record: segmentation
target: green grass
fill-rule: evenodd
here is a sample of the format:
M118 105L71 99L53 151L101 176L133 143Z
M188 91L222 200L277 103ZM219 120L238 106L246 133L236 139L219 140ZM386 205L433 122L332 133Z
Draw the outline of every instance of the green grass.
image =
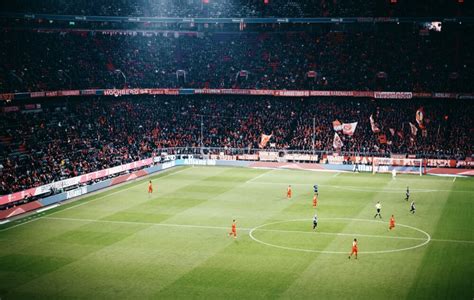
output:
M91 196L38 215L13 222L0 228L0 299L108 298L157 299L167 298L240 299L270 298L341 299L473 299L474 259L473 214L474 180L470 178L449 178L407 175L399 175L395 181L388 175L381 175L212 167L177 168L153 177L155 193L150 198L146 192L148 179L132 183ZM315 182L321 186L317 212L320 220L316 233L311 230L311 219L315 211L312 207L312 186ZM409 204L404 199L404 192L408 184L417 207L416 215L409 214ZM347 259L354 236L359 240L359 260ZM238 239L226 236L233 218L237 219ZM373 221L375 201L381 201L383 220ZM398 226L392 231L388 231L388 219L391 214L395 215ZM293 200L285 199L287 184L293 185ZM432 240L424 246L427 237L428 233Z

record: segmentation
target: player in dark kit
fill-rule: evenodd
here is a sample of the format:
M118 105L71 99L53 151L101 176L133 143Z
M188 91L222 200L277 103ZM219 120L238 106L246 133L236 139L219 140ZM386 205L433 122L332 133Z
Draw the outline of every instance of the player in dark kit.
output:
M408 201L410 196L410 193L409 188L407 185L406 196L405 200Z
M315 214L313 218L313 230L315 230L318 224L318 218L316 214Z
M379 201L378 201L376 205L375 204L376 211L376 215L375 213L374 217L375 219L378 215L380 219L382 219L381 214L381 207L382 207Z
M318 186L316 183L313 187L314 191L314 192L318 197Z
M410 211L413 215L414 214L416 209L415 204L414 200L413 202L412 200L410 207Z

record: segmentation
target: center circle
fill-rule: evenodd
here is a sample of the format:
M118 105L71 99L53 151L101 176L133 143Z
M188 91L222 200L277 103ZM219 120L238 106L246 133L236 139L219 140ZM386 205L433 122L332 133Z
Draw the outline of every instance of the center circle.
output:
M294 222L309 221L309 219L291 219L293 220L288 220L269 223L266 223L253 228L249 231L249 235L252 240L261 244L272 247L287 250L306 252L329 254L346 254L350 251L340 251L318 250L299 248L293 247L289 247L278 245L266 242L259 239L254 236L254 232L259 230L266 226L285 223ZM420 232L427 238L419 244L409 247L395 249L372 251L359 251L359 253L366 254L380 254L398 252L406 251L411 250L427 245L431 240L431 236L426 232L418 228L403 224L397 223L397 226L408 228ZM349 218L321 218L321 220L330 220L353 221L368 222L381 223L385 223L385 222L374 220L359 219ZM334 233L334 235L338 235L338 233ZM291 232L290 230L285 232ZM361 236L365 236L362 233Z

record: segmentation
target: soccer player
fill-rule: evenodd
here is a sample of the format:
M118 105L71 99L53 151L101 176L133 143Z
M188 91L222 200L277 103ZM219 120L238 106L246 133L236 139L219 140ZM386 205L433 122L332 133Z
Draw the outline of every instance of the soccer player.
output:
M234 219L232 224L231 231L229 234L229 236L232 236L233 234L235 240L237 236L236 231L236 220Z
M358 168L359 164L357 162L354 166L353 171L355 173L359 173L359 166Z
M410 193L409 188L407 185L406 196L405 200L408 201L410 196Z
M392 179L396 179L397 172L396 169L393 169L392 172Z
M318 224L318 218L316 213L313 218L313 230L315 230Z
M317 194L314 194L313 197L313 207L316 208L317 206L318 201L317 200Z
M153 189L151 180L149 182L148 189L148 193L150 196L153 192Z
M290 199L291 199L292 195L292 189L290 184L287 189L287 198Z
M391 229L395 228L395 222L394 215L392 215L389 222L389 230L393 230Z
M415 204L414 200L413 202L412 200L410 207L410 211L413 215L414 214L416 209Z
M319 196L318 191L318 186L316 183L313 187L314 191L315 194Z
M358 245L357 240L355 237L352 244L352 250L348 258L351 259L352 255L355 254L355 259L357 259L358 255Z
M376 214L374 216L375 219L378 215L380 219L382 219L381 214L381 207L382 207L380 203L380 201L378 201L375 206L376 210Z

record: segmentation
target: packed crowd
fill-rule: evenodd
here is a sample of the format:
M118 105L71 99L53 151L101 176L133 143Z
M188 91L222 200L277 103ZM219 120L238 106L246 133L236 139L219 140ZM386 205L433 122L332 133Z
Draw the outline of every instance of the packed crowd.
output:
M312 33L308 32L262 33L230 33L116 32L112 33L76 31L43 32L3 30L0 34L0 92L17 92L67 89L141 87L235 88L280 89L425 91L432 92L473 92L474 40L465 37L474 34L472 27L438 32L430 32L429 36L420 36L418 30L397 30L394 24L389 29L381 31Z
M336 16L373 16L375 7L375 1L354 1L348 4L342 1L328 0L293 1L281 0L270 0L266 1L260 0L154 0L139 0L131 1L127 0L115 1L97 0L86 5L82 1L60 0L17 0L13 1L6 1L2 6L3 10L11 12L38 13L86 15L164 17L210 17L215 18L238 17L313 17Z
M117 0L113 1L101 0L89 1L86 6L84 1L62 0L16 0L12 1L4 1L0 6L3 11L29 13L65 14L78 15L137 16L156 17L255 17L346 17L350 16L361 17L412 16L453 16L472 15L472 5L467 1L445 0L420 0L416 1L400 0L395 1L383 0L355 0L351 1L331 0L307 0L303 1L273 0L132 0Z
M338 99L321 99L315 98L299 99L228 96L224 97L198 96L167 96L155 97L148 96L139 98L85 98L54 103L44 102L40 110L28 112L16 112L0 113L0 194L7 194L28 188L153 156L159 149L171 147L200 147L214 147L258 149L261 134L273 134L267 147L291 150L312 150L314 133L316 151L332 152L334 132L332 122L336 119L344 123L359 122L352 137L340 133L344 145L341 151L385 155L392 153L415 154L419 157L464 159L473 155L473 107L460 99L455 102L439 101L419 101L413 102L385 101ZM415 124L415 112L420 106L424 106L427 134L412 135L409 122ZM377 134L373 134L369 120L371 114L387 139L387 143L381 143ZM201 141L201 119L203 132Z

